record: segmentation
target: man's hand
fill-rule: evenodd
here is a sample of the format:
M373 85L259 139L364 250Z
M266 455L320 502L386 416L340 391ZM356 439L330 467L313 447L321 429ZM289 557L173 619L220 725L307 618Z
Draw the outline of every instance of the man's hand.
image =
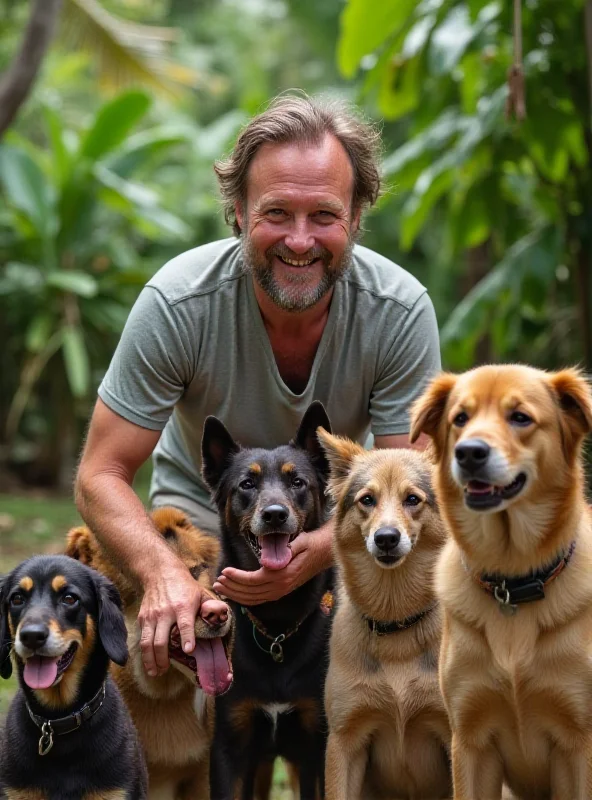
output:
M202 594L200 586L193 578L185 566L165 569L145 584L144 596L138 617L138 623L141 628L140 644L144 668L149 676L153 677L164 673L169 666L168 645L171 627L176 623L179 629L184 652L192 652L195 648L195 621L201 604Z
M291 544L292 558L287 566L279 570L274 570L263 567L251 572L228 567L224 569L213 587L220 594L244 605L251 606L279 599L305 583L317 574L332 565L332 548L333 522L331 521L316 531L301 533Z

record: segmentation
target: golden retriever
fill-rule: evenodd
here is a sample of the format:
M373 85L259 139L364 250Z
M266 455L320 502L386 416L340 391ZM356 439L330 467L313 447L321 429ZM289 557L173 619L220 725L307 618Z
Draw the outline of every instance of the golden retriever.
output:
M216 539L199 531L184 513L174 508L155 509L151 515L159 532L200 584L207 598L202 604L195 628L197 646L193 654L186 655L181 648L178 629L173 629L169 646L171 666L165 674L158 677L148 677L142 665L139 627L136 622L142 599L141 587L120 569L89 529L85 527L74 528L68 533L66 554L91 566L112 580L122 595L128 633L129 659L125 667L116 667L113 674L137 728L144 750L148 767L150 800L207 800L209 796L209 761L214 721L214 694L229 687L232 681L230 659L233 622L230 610L212 590L213 573L218 561L219 545Z
M442 374L434 380L412 409L411 440L426 432L433 440L436 463L436 492L451 538L445 547L436 572L437 593L444 609L444 627L439 669L442 691L451 722L454 793L455 800L493 800L501 797L503 782L522 800L589 800L592 796L592 519L585 499L581 449L584 437L592 430L592 395L581 373L573 369L550 373L521 365L484 366L461 375Z
M450 798L452 790L449 755L450 729L438 684L437 665L442 624L432 585L433 569L445 540L445 530L438 513L432 489L432 467L425 455L409 450L365 450L357 444L319 429L318 434L331 466L330 491L336 502L335 554L339 572L338 600L330 644L330 661L325 693L329 732L326 762L326 800L365 800L402 798Z

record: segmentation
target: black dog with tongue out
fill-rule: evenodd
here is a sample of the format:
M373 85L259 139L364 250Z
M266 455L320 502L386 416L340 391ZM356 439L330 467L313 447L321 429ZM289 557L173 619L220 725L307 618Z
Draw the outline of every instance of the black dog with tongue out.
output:
M117 688L108 674L109 661L124 665L127 658L127 635L118 592L111 582L88 567L66 556L36 556L20 564L0 582L0 676L9 678L15 665L20 686L10 706L0 745L0 797L37 800L77 800L95 798L110 800L140 800L148 795L146 767L135 729Z
M298 775L301 800L312 800L323 795L326 725L323 707L323 697L330 619L321 602L331 583L331 571L323 572L281 599L247 608L233 604L235 615L234 684L227 694L217 699L215 732L211 753L211 800L247 800L255 796L268 796L261 790L277 755L287 760ZM330 467L315 435L318 427L330 430L329 420L321 403L315 402L308 407L293 441L276 449L241 448L218 419L209 416L205 423L202 447L203 473L219 510L222 535L222 568L229 566L251 571L263 568L278 570L288 565L292 556L290 544L301 532L317 530L328 518L328 501L324 491Z

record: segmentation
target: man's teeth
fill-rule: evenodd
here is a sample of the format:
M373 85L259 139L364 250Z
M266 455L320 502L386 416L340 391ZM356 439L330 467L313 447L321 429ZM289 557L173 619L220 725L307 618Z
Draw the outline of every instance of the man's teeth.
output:
M296 261L283 257L279 257L282 261L289 265L298 267L307 266L313 263L317 259L311 259L304 261Z

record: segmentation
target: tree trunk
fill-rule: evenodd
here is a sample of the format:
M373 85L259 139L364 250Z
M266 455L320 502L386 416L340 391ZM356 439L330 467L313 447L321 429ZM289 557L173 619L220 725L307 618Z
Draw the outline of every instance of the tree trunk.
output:
M11 65L0 80L0 138L10 125L30 92L42 63L44 56L51 41L62 0L35 0L29 21L22 40L20 48Z

